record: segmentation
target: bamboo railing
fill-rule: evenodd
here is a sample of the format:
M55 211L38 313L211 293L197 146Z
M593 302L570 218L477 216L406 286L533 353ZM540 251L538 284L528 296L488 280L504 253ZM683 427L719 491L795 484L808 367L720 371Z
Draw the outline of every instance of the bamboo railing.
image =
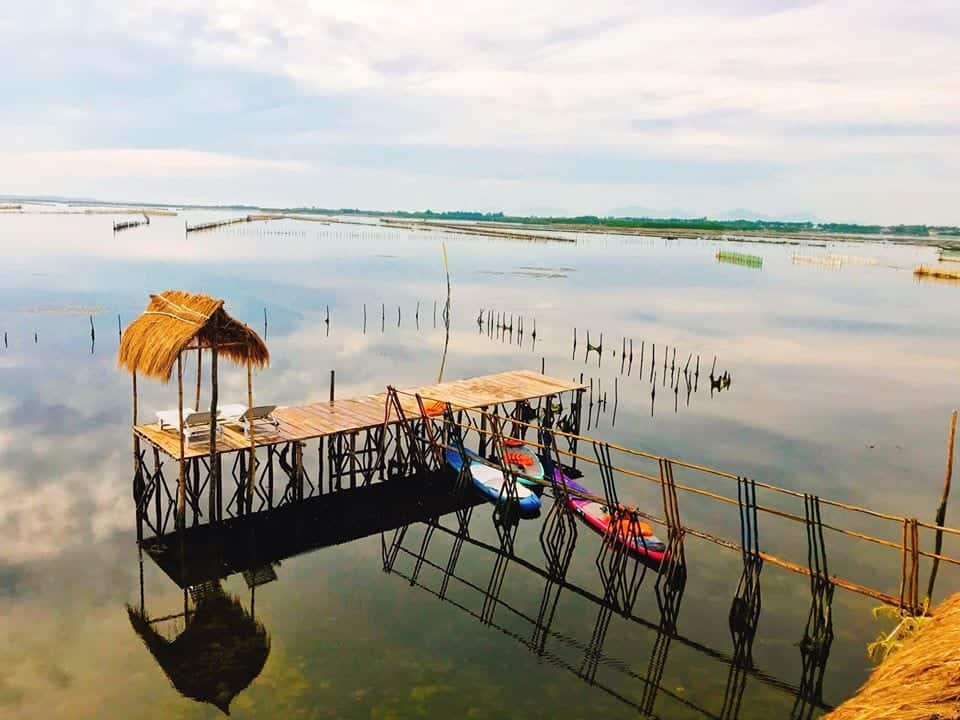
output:
M426 416L423 402L442 403L448 408L448 412L430 418L441 425L438 437L446 438L452 428L462 433L473 432L496 445L500 425L510 428L509 436L524 437L527 431L547 432L553 440L548 447L534 438L524 438L525 444L543 453L554 455L559 463L586 463L599 466L605 463L578 450L580 443L600 445L625 459L638 459L658 464L659 473L652 474L611 462L608 470L618 476L649 482L661 486L664 505L663 517L625 503L616 503L615 509L634 514L679 535L696 537L733 551L746 552L741 542L722 537L715 531L680 524L678 511L669 505L676 502L677 491L725 505L742 506L742 499L728 496L717 491L673 481L672 468L682 468L724 481L743 482L745 478L726 471L596 439L581 434L522 420L518 417L458 405L445 400L397 390L397 394L417 399L421 417ZM960 567L960 558L945 554L939 548L934 552L920 548L919 529L960 537L960 529L818 496L756 480L749 480L754 487L782 496L810 501L847 513L863 516L899 526L900 543L849 528L821 521L817 512L816 524L821 528L850 539L897 551L900 556L900 580L898 592L894 593L834 574L824 577L833 585L900 608L905 612L918 613L925 607L919 595L919 563L922 558ZM804 576L819 575L820 571L758 549L755 554L765 562ZM756 511L790 522L810 526L812 519L769 505L755 503ZM578 492L568 488L566 492L570 495L609 505L611 498ZM513 476L556 490L551 480L534 478L510 471ZM565 439L571 447L563 448L557 439ZM451 447L430 436L429 443L441 442L443 448ZM494 466L498 463L483 460Z

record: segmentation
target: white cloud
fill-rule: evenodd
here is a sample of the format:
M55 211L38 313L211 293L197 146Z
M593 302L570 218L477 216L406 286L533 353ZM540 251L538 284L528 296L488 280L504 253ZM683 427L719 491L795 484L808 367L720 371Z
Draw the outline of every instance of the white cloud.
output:
M332 148L345 146L427 146L425 152L475 148L519 153L517 172L527 181L520 189L467 162L432 181L413 158L397 169L386 156L379 166L423 187L421 195L398 193L389 174L349 189L347 205L402 204L476 206L476 183L485 183L495 205L528 195L527 205L557 205L554 188L523 166L522 153L537 151L559 160L572 150L590 157L599 150L635 159L636 165L702 161L717 163L702 198L696 193L703 169L683 170L655 181L617 180L612 201L602 179L564 178L560 193L580 199L570 209L599 211L640 198L649 206L659 195L707 210L755 204L778 210L806 210L866 219L956 221L951 203L936 188L960 175L955 139L960 126L950 124L960 110L960 49L954 41L960 14L954 3L847 0L834 2L677 4L535 0L520 4L499 1L466 6L427 0L400 4L369 0L344 3L298 1L224 2L134 0L73 7L42 2L0 21L0 38L15 47L23 41L4 28L27 26L49 40L51 65L68 64L74 40L93 57L92 66L108 82L126 76L164 85L152 70L155 57L190 76L193 70L292 88L296 97L338 102L336 108L309 107L290 124L253 124L242 106L235 112L206 109L230 137L229 144L207 126L171 149L128 151L77 139L89 156L64 154L59 160L40 151L73 138L74 124L62 114L45 130L31 132L29 122L15 125L22 155L0 157L10 171L0 184L14 192L20 185L67 183L73 177L216 178L230 172L253 193L264 190L249 179L262 170L288 175L272 185L292 203L319 199ZM727 189L722 165L748 162L777 169L775 178ZM158 92L170 114L210 121L201 107L177 106L177 85ZM123 114L123 101L88 109L107 131ZM221 186L170 183L213 199L238 199ZM132 116L124 125L154 127L158 118ZM897 191L915 187L917 197L897 207ZM891 188L884 178L907 170L907 181ZM294 157L293 165L253 160L257 157ZM248 106L258 103L257 90L239 89ZM149 192L165 186L139 180L133 185ZM186 142L218 150L179 149ZM67 176L59 181L55 163L63 162Z

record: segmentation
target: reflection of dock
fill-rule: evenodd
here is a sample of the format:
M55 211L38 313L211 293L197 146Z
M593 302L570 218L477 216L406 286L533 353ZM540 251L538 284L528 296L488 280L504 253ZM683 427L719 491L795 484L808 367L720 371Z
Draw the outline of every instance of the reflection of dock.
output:
M291 557L382 533L382 567L517 641L556 668L570 673L618 702L650 715L664 702L681 705L697 717L734 719L685 696L663 681L672 643L699 654L721 673L736 674L739 689L748 678L791 696L804 707L826 709L817 686L796 686L763 671L739 655L712 648L680 633L677 624L687 574L677 565L643 571L637 589L657 595L660 617L644 618L607 588L579 584L565 575L577 544L578 533L556 532L566 517L554 503L540 530L542 556L530 556L479 540L491 519L475 492L457 492L452 473L402 479L314 499L270 513L186 529L179 538L144 541L143 548L183 591L183 611L154 618L147 613L143 597L139 608L129 608L131 623L176 689L185 697L216 705L228 713L230 702L259 675L271 645L267 630L254 616L259 586L278 579L275 568ZM544 587L539 613L535 616L499 598L508 563ZM597 624L585 639L555 629L560 593L574 596L594 610ZM603 650L608 632L617 616L626 624L616 632L639 632L641 636L656 636L646 656L618 658ZM464 578L460 549L470 547L474 558L489 559L499 583L480 584ZM226 578L242 573L249 589L249 604L224 591ZM585 534L579 552L592 552L597 545L593 533ZM448 558L448 542L430 544L436 533L454 541ZM501 537L518 533L519 527L497 527ZM424 538L414 538L414 527L423 527ZM426 569L432 578L441 578L436 586L425 579ZM821 673L828 656L822 654L818 666Z
M288 505L269 513L229 520L217 525L202 525L185 529L181 554L181 541L155 538L144 541L143 548L178 586L185 588L241 572L249 572L303 553L348 542L440 516L483 502L478 494L454 493L452 475L441 473L420 478L405 478L403 482L374 484L351 491L312 497L300 503Z
M399 528L390 539L384 538L384 569L475 618L482 625L500 631L555 667L568 672L612 698L650 717L670 716L655 714L658 697L683 706L694 717L735 720L740 707L728 708L729 695L742 690L748 677L794 697L786 701L794 706L793 718L808 717L817 709L832 709L823 702L819 684L806 682L811 673L822 676L830 649L819 656L816 668L804 665L802 683L797 687L757 668L748 653L728 654L702 644L678 632L677 623L686 577L681 567L667 565L641 573L639 583L646 581L645 591L656 594L660 617L651 621L616 599L620 577L596 591L566 578L567 567L577 542L577 533L562 535L554 532L561 513L554 504L539 534L543 558L526 558L504 548L503 539L507 528L498 528L501 546L484 543L470 529L474 514L457 513L458 527L451 527L439 518L423 523L423 536L412 538L411 528ZM736 681L732 692L729 680L723 708L718 712L688 699L662 682L672 641L715 662ZM648 658L643 659L643 671L632 666L636 659L613 658L603 650L613 617L620 617L626 624L619 632L628 632L633 628L655 635ZM588 641L554 629L560 593L572 594L596 609L596 621ZM535 617L500 598L507 563L544 586L539 614ZM471 581L458 572L464 546L488 556L492 565L490 583ZM431 542L437 532L454 540L448 556L431 557ZM423 578L426 568L434 581ZM504 620L496 620L496 613L505 614ZM639 690L639 697L629 689Z

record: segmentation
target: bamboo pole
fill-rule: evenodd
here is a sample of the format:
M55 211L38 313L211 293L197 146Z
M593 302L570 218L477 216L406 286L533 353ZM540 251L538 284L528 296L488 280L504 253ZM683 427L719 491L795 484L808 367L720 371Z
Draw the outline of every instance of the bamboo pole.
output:
M955 438L958 418L958 414L955 409L951 414L947 445L947 455L945 475L943 489L935 520L936 526L943 526L944 522L951 485L954 456ZM931 569L926 598L928 602L932 600L934 588L939 566L939 559L934 559ZM938 529L935 536L935 554L939 555L942 549L943 531Z
M254 425L252 417L248 417L248 427L250 446L250 457L248 477L247 498L249 503L253 496L256 473L255 469L256 451L256 447ZM247 389L248 411L252 411L254 406L253 404L252 361L247 361Z
M178 405L178 432L179 438L178 477L177 506L177 528L184 528L185 512L185 495L186 487L184 458L185 454L183 411L183 374L182 351L177 356Z
M211 391L209 449L210 484L208 493L209 503L208 519L211 523L219 514L220 497L219 466L217 460L217 447L216 438L217 426L218 382L218 357L217 342L219 319L219 313L216 313L212 319L211 326L210 348L211 366Z
M135 498L137 505L137 530L138 544L142 539L142 525L141 500L138 492L142 492L142 479L140 473L140 437L134 430L133 435L133 453ZM132 373L132 423L134 427L137 425L138 417L138 408L137 375L135 369Z
M202 357L202 348L198 347L197 350L197 362L196 385L195 402L193 408L199 411L200 407L201 383Z

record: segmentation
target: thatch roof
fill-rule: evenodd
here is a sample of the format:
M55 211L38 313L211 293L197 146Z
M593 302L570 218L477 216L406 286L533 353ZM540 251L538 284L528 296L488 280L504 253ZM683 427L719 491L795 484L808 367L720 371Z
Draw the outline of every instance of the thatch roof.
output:
M914 634L880 664L857 693L824 718L831 720L885 720L890 717L899 720L930 720L938 717L943 720L960 718L960 592L942 603Z
M181 291L167 291L153 296L144 313L123 331L118 354L118 365L143 375L169 381L179 353L188 348L210 348L215 341L219 354L243 365L249 362L258 367L269 365L269 351L260 336L248 326L232 318L223 308L223 301L201 294L194 294Z
M146 615L131 607L126 607L131 624L177 691L185 697L212 704L229 716L230 704L262 671L270 651L270 638L263 625L248 614L237 599L224 593L218 586L218 592L209 593L200 599L189 623L180 635L171 640L158 633Z

